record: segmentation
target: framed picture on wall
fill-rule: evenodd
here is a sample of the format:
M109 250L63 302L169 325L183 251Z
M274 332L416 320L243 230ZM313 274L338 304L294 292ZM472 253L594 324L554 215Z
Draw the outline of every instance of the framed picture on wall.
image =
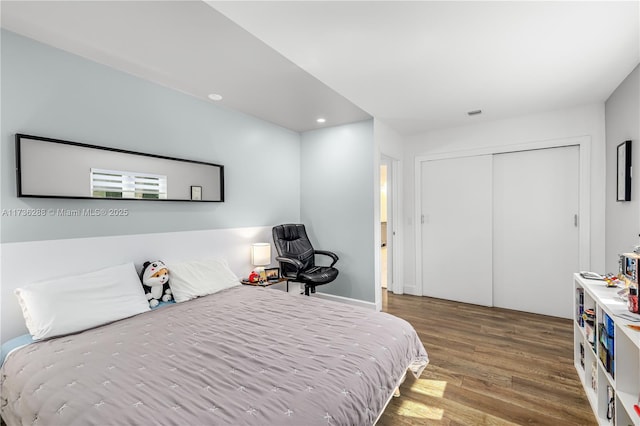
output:
M622 143L617 146L617 201L631 201L631 140Z

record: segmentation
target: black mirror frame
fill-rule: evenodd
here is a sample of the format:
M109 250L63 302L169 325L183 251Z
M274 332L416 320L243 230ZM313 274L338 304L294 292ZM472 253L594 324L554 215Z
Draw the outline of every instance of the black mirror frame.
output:
M15 138L16 174L17 196L21 198L45 198L68 199L112 200L122 201L126 200L139 201L176 201L199 202L224 202L225 196L224 190L225 186L224 181L224 166L218 164L206 162L159 155L126 150L83 143L18 133L16 133ZM200 200L178 199L165 199L131 198L98 197L80 196L68 196L46 195L24 194L22 190L21 165L21 139L28 139L82 147L121 153L155 158L210 166L218 167L220 170L220 200Z

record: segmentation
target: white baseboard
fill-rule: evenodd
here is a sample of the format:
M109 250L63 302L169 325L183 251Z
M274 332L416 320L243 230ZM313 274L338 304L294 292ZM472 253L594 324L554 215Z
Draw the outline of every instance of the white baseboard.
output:
M376 301L375 308L377 312L383 311L382 310L382 301L378 301L377 303Z
M423 296L417 287L418 286L412 285L404 285L403 288L403 294L406 294L418 296Z
M368 309L380 311L381 305L379 310L377 306L374 302L369 302L351 298L325 293L320 293L312 293L310 297L316 297L324 299L331 300L352 305L357 306L363 307Z

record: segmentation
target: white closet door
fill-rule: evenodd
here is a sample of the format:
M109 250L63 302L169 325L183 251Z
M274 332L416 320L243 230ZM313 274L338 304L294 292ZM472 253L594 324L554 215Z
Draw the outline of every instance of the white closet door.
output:
M567 318L572 318L572 273L579 269L579 231L576 220L579 206L579 148L574 146L494 155L494 186L493 293L494 306Z
M422 295L488 306L492 306L492 190L492 155L449 159L423 162L421 167L422 255Z

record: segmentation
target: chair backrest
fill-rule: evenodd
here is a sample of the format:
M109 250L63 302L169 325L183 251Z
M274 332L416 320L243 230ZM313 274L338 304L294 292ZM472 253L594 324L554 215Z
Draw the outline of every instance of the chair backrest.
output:
M307 235L305 226L301 224L285 224L273 227L272 232L274 243L279 256L296 259L304 264L303 270L315 265L314 249ZM286 276L288 272L294 272L296 268L285 263L281 263L282 275Z

